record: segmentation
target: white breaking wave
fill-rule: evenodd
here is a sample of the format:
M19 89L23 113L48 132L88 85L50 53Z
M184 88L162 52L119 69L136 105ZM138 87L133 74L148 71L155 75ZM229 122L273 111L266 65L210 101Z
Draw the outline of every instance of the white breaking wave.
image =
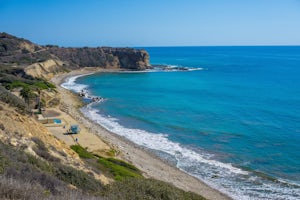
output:
M169 72L168 71L172 72L183 71L194 71L203 70L203 68L201 67L187 67L179 65L170 65L166 64L165 66L165 64L160 67L155 68L156 71L165 71Z
M226 194L232 198L240 200L265 199L284 199L295 200L300 198L299 191L299 187L296 185L292 185L288 186L284 183L282 184L271 181L268 181L261 177L255 175L241 169L233 166L229 163L223 163L213 159L211 154L197 152L182 146L178 143L169 140L167 135L148 132L140 129L132 129L124 127L118 123L118 119L109 116L107 117L100 114L97 110L92 107L93 104L91 104L81 109L81 110L85 116L112 132L124 137L137 144L146 147L150 149L164 152L170 155L176 159L178 168L198 178L214 188Z
M90 75L94 73L88 73L90 74L86 74L74 76L67 78L64 83L61 84L62 87L66 89L74 91L79 93L80 92L83 90L84 90L88 87L87 85L75 83L76 79L80 77Z
M110 131L122 136L123 136L139 145L144 146L150 149L156 150L163 151L177 158L184 157L188 158L195 162L201 162L208 163L217 167L227 169L227 173L247 174L247 172L235 167L230 164L226 164L215 160L206 159L211 156L207 155L201 155L191 150L187 149L183 147L178 143L168 140L167 135L163 134L157 134L148 132L144 130L138 129L131 129L123 127L119 124L117 119L109 117L105 117L98 113L96 109L93 109L90 105L82 108L82 112L89 118L95 121Z
M286 199L293 200L300 199L300 186L296 184L292 184L282 181L275 182L273 181L267 180L252 173L233 166L229 163L223 163L213 159L211 154L200 152L196 152L168 139L168 135L164 134L158 134L139 129L132 129L124 127L118 123L118 119L109 116L107 117L100 114L97 110L92 107L92 103L81 109L84 115L110 131L124 137L137 144L146 147L150 149L164 152L170 155L176 159L178 168L198 178L214 188L226 194L234 199L244 200L253 199ZM77 78L86 75L78 75L68 79L62 85L64 88L72 90L76 92L80 92L87 89L88 85L79 84L75 83Z
M160 72L182 72L193 71L197 71L204 70L204 68L199 67L193 68L195 67L185 67L173 65L166 65L164 66L159 67L155 67L152 69L148 69L141 71L123 71L109 72L112 73L143 73Z

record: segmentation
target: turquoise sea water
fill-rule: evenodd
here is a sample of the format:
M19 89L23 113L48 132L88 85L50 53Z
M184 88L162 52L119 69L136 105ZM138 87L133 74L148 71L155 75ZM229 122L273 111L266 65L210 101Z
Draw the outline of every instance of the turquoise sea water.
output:
M151 64L160 64L185 67L198 70L192 71L180 71L164 72L160 71L121 73L105 73L73 78L63 85L76 91L86 88L93 95L105 98L104 102L89 105L82 109L86 116L98 122L108 129L131 140L136 143L144 146L172 164L236 199L300 199L300 47L154 47L145 49L150 53Z

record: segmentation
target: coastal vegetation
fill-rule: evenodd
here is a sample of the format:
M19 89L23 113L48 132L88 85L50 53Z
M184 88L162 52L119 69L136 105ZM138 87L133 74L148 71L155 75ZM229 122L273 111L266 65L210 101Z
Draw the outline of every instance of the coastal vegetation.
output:
M75 151L81 158L95 158L95 156L91 153L86 150L86 149L79 145L71 145L71 149Z
M140 170L139 170L134 166L122 160L121 160L111 157L106 158L95 155L90 152L89 153L86 149L79 145L72 145L71 147L80 157L84 159L88 159L88 162L93 166L94 166L101 171L105 173L110 177L117 181L125 180L125 179L133 177L141 178L142 176Z
M19 149L14 148L1 142L0 143L0 171L1 175L0 182L0 198L10 199L43 199L55 197L63 198L66 192L70 194L74 192L67 186L70 184L75 186L81 190L79 191L75 191L73 195L85 193L93 194L97 194L102 187L101 183L89 175L84 172L71 167L66 166L56 161L46 161L42 159L26 153ZM36 194L31 195L29 190L39 191L39 195L33 198ZM14 185L4 187L4 182L15 182ZM26 188L20 187L25 184Z
M8 91L7 89L0 85L0 101L1 101L8 104L9 105L15 107L17 111L22 113L27 112L29 111L28 107L23 100L19 98L15 95Z
M39 96L42 90L50 90L55 91L55 85L46 80L40 78L36 78L26 74L23 68L4 65L2 67L0 64L0 90L4 93L0 95L0 97L3 101L7 103L11 102L10 104L19 108L23 111L26 109L29 110L29 106L32 101ZM12 91L18 91L20 96L25 102L26 106L15 97L13 97L14 94L4 90L6 89Z
M116 150L112 149L103 157L92 153L80 145L67 146L49 133L45 127L37 122L31 115L32 108L41 108L40 105L48 106L59 105L59 100L55 99L59 94L56 87L44 77L39 75L45 73L54 74L60 72L65 72L72 69L69 65L74 64L74 68L87 64L86 61L96 62L92 65L99 65L94 59L105 55L101 60L109 66L119 63L119 69L128 64L130 69L141 69L148 64L148 58L145 52L130 49L106 48L61 48L54 46L39 46L25 40L1 32L0 37L0 156L0 199L87 199L124 200L139 199L159 199L163 200L176 199L203 199L203 197L193 193L184 191L170 184L160 181L143 177L142 172L132 164L116 158ZM58 61L51 61L55 66L40 63L55 58L61 59L64 63L60 65ZM47 68L48 72L27 71L33 63L37 69ZM109 179L109 184L101 182L99 175L103 175ZM46 105L53 96L56 103ZM72 59L77 56L82 57L77 60Z
M15 148L0 142L0 198L11 199L68 199L72 196L72 199L105 199L109 200L122 199L159 199L163 200L176 199L192 199L203 200L204 198L190 192L186 192L164 182L152 179L146 179L141 176L139 171L133 166L121 160L110 158L105 159L101 158L101 163L107 163L103 165L109 170L113 170L123 179L117 179L118 181L106 186L103 185L91 175L75 168L64 165L57 159L43 159L26 153L21 149ZM42 151L48 151L42 141L36 138L32 139ZM71 189L68 185L74 185L77 189ZM128 171L132 172L132 176L128 176ZM127 170L126 175L123 171Z
M50 89L54 89L56 86L46 80L44 80L40 78L36 78L26 74L26 73L23 68L17 67L7 66L3 65L2 67L0 64L0 83L4 86L9 90L21 87L22 88L28 88L31 90L36 90L40 89L41 90Z
M112 158L100 158L96 161L98 162L100 166L99 167L107 171L112 174L114 179L118 181L124 180L131 177L141 178L142 176L140 171L134 166L121 160L116 159Z

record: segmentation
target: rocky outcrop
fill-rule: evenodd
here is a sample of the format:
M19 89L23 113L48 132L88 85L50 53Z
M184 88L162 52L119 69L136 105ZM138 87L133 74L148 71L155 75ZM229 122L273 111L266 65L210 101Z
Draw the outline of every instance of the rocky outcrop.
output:
M142 50L136 50L127 48L123 49L119 48L119 49L106 48L105 50L106 54L110 55L111 54L119 59L119 64L120 62L119 68L122 68L136 70L143 70L149 68L150 68L149 58L149 54L146 51Z
M146 69L150 67L149 60L149 56L147 52L143 50L138 50L130 48L112 48L106 47L90 48L84 47L86 48L66 48L52 47L48 49L49 52L68 64L71 68L86 67L98 67L118 69L141 70Z
M6 33L0 33L0 64L19 66L26 68L26 72L36 77L50 78L54 73L70 69L77 69L83 67L97 67L109 69L140 70L144 70L150 67L149 60L149 56L147 52L143 50L139 50L131 48L116 48L104 47L90 48L86 47L80 48L65 48L52 45L41 46L33 43L27 40L15 37Z

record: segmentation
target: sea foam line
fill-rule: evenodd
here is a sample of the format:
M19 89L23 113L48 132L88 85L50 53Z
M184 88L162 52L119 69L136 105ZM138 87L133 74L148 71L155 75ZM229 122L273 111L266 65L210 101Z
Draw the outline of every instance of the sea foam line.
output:
M296 185L288 185L265 180L265 179L233 166L229 163L223 163L216 160L210 159L211 155L204 153L199 153L182 146L178 143L169 140L167 135L148 132L144 130L127 128L119 124L116 118L101 115L98 110L93 108L94 104L90 104L81 109L82 113L91 120L99 124L108 130L118 135L122 136L139 145L150 149L164 152L172 156L176 159L178 168L193 176L198 178L206 183L210 186L226 194L234 199L244 200L249 199L286 199L295 200L300 198L299 191L299 187Z
M271 181L267 181L260 177L253 175L248 172L233 166L229 163L224 163L211 159L211 155L203 152L199 153L182 146L179 143L173 142L168 139L168 135L151 133L140 129L131 129L124 127L118 123L118 119L101 115L98 110L93 108L94 103L92 103L81 109L81 110L85 116L99 124L108 130L114 133L124 137L137 144L151 149L165 152L174 157L177 161L177 167L193 176L198 178L214 188L226 194L234 199L288 199L293 200L300 199L300 188L296 185L277 184ZM83 89L87 89L88 85L78 84L75 82L78 77L85 76L86 74L72 77L66 80L66 81L62 86L68 89L79 92Z
M168 139L166 134L157 134L148 132L144 130L138 129L131 129L121 126L116 118L109 117L105 117L99 114L97 110L92 108L92 105L89 105L83 108L82 107L82 112L89 118L103 126L110 131L122 136L123 136L139 145L144 146L150 149L156 150L163 151L172 155L176 157L189 157L192 161L209 163L209 164L226 169L228 173L247 174L247 172L235 167L230 164L226 164L215 160L210 160L199 154L191 150L181 147L180 143L173 142ZM209 157L208 155L205 157Z
M75 82L77 78L93 74L94 73L86 73L88 74L83 74L70 77L67 78L61 85L63 88L74 91L78 93L82 91L83 90L84 90L89 86L87 85L81 84L75 83Z
M177 72L184 71L182 72L187 71L195 71L204 70L204 68L200 67L189 67L178 65L163 64L161 65L154 66L154 70L152 71L156 71L161 72L161 71L166 72Z

